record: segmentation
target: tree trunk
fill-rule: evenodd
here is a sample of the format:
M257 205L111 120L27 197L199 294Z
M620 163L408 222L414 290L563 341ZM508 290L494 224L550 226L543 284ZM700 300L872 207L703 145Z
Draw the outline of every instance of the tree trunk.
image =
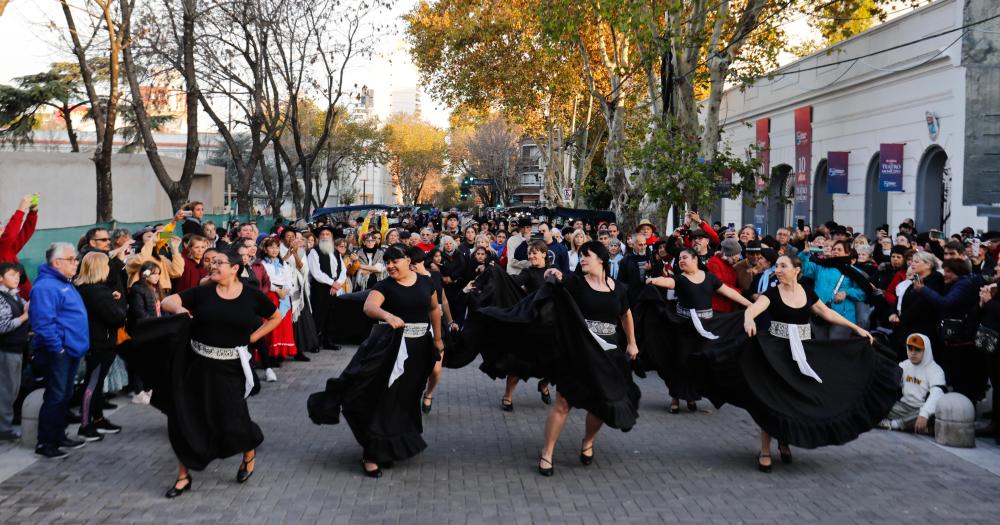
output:
M67 131L67 135L71 145L71 151L75 153L79 152L78 134L75 132L72 121L71 115L72 109L65 101L60 108L60 113Z
M126 79L129 85L131 105L135 115L135 122L153 173L162 188L168 196L174 210L178 210L187 203L199 151L199 142L197 130L197 86L188 84L188 101L194 100L194 107L187 107L187 145L184 164L179 181L172 180L166 169L158 152L158 146L153 135L152 126L141 95L141 88L137 75L137 69L130 43L122 48L122 59ZM131 42L130 20L132 12L130 2L122 2L122 24L121 28L123 41ZM185 38L193 38L193 20L187 20L187 8L185 8ZM185 51L185 62L189 52ZM193 63L191 67L193 73Z
M113 221L113 189L111 167L111 157L108 155L94 158L96 178L96 222L101 223L108 223Z

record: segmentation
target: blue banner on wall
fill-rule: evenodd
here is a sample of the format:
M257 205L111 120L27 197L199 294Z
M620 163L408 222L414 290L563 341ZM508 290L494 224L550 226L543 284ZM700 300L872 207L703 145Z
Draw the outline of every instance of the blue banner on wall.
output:
M827 192L830 194L848 194L848 162L849 152L843 151L830 151L827 156Z
M880 144L880 153L879 190L883 192L899 192L903 191L903 162L904 144Z

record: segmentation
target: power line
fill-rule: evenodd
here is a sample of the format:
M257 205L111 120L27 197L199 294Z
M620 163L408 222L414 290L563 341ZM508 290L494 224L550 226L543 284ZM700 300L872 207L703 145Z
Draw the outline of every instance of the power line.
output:
M794 70L769 74L768 77L775 77L822 69L860 60L913 45L924 41L942 36L958 31L963 31L967 29L987 22L995 19L1000 18L1000 14L999 14L955 28L943 31L914 40L869 53L856 57L808 67Z

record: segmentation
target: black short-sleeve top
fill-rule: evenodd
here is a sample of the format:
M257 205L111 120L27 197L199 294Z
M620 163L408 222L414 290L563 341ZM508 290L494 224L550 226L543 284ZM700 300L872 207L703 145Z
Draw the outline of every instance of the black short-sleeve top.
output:
M789 306L783 301L778 287L771 287L764 294L770 301L768 311L773 321L799 325L810 324L811 308L818 300L817 295L809 288L803 287L807 298L806 304L800 308L793 308Z
M215 285L210 284L191 288L179 293L183 306L192 313L192 338L206 345L224 348L232 348L249 345L250 334L262 325L261 319L270 317L277 308L266 295L258 289L244 284L240 295L233 299L227 300L218 295Z
M563 285L573 298L585 319L609 323L618 324L620 317L628 311L629 305L626 285L614 280L614 289L610 291L601 291L595 290L588 284L583 276L570 273L564 273L562 279Z
M675 288L678 304L684 310L694 309L699 311L712 309L712 296L723 284L715 275L710 272L704 271L705 277L701 283L693 283L682 273L677 274L674 278L675 284Z
M444 293L443 286L443 278L440 272L431 271L429 277L430 278L435 292L437 296L439 305L443 304L443 297Z
M403 286L394 279L390 278L380 281L375 285L374 289L383 295L385 299L381 308L400 318L407 323L428 323L435 287L430 277L418 275L416 280L411 286Z

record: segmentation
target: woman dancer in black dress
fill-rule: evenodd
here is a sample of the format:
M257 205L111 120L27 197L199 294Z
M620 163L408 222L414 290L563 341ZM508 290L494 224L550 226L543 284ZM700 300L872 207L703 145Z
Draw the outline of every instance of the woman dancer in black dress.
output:
M705 347L705 343L718 337L704 327L715 316L711 306L713 294L717 293L746 307L752 304L736 291L724 285L715 275L700 268L697 253L686 248L678 256L679 273L674 277L662 277L648 278L646 282L661 288L674 289L677 297L676 313L666 310L666 317L673 323L664 323L662 317L653 321L655 325L643 330L644 335L652 331L660 335L669 335L671 344L643 344L644 351L649 353L653 364L667 385L671 398L670 413L679 413L679 400L684 398L690 411L697 411L696 401L701 397L688 365L691 357ZM667 334L662 330L675 328Z
M758 466L763 473L771 470L771 433L779 439L779 451L783 462L790 463L792 459L787 443L808 448L847 442L874 426L896 401L900 370L896 364L872 349L873 338L867 331L846 319L820 301L815 294L800 285L801 263L797 257L782 256L777 260L775 273L779 284L760 296L744 314L744 329L749 337L757 336L739 357L746 388L735 404L743 404L762 428ZM810 319L812 314L832 324L846 327L862 337L857 339L818 341L811 339ZM770 324L759 333L756 319L765 312L769 314Z
M418 247L414 246L406 250L406 254L410 257L412 270L417 274L431 279L432 284L440 307L444 324L448 331L453 332L458 331L459 327L452 317L446 295L444 294L443 283L440 272L430 272L425 268L426 253ZM426 389L422 397L421 409L424 414L429 414L432 409L434 392L440 381L444 360L442 355L435 363L431 374L427 381Z
M308 404L310 417L316 424L337 424L341 410L357 440L363 448L361 463L365 474L376 478L382 475L380 465L391 465L394 461L410 458L426 448L422 433L420 398L425 384L444 346L442 338L441 315L434 286L429 277L418 275L410 269L411 260L399 247L393 246L385 250L384 259L389 278L377 283L366 299L363 310L367 316L380 322L362 344L340 377L328 380L325 391L311 395ZM433 328L433 342L428 328Z
M173 408L168 415L168 433L171 445L179 460L178 477L174 485L166 494L167 499L177 497L191 488L192 482L189 470L203 470L211 460L224 458L243 452L243 460L237 474L237 482L244 483L254 472L255 450L264 439L260 429L251 419L245 400L253 386L247 347L261 339L281 323L282 317L275 305L259 290L242 284L236 275L242 264L241 257L234 251L226 254L216 253L209 263L212 284L191 288L162 300L161 310L168 314L187 314L192 318L191 327L190 351L174 361L174 387L170 393ZM154 405L160 392L154 390ZM260 318L268 319L261 325Z
M512 280L526 292L530 294L542 287L545 277L545 272L549 268L548 257L548 247L543 240L529 241L528 252L528 259L530 266L518 274L512 276ZM520 380L517 376L510 374L506 380L506 387L504 395L501 401L501 409L508 412L513 411L513 394ZM543 379L538 382L537 388L543 403L547 405L552 404L548 381ZM468 286L472 286L476 283L472 282Z
M628 303L626 286L609 278L609 252L600 242L590 241L580 247L579 258L582 274L562 274L559 270L550 269L545 273L559 280L572 299L567 308L574 303L585 322L579 329L590 331L582 338L593 338L604 352L588 353L585 348L563 348L565 355L554 371L553 378L557 388L556 400L548 416L545 427L545 442L539 460L538 471L544 476L554 475L553 455L555 446L572 406L588 409L584 438L581 445L580 460L583 465L590 465L594 459L594 441L599 430L606 423L616 428L630 430L638 416L639 390L632 381L629 361L636 359L638 352L634 335L632 315ZM558 337L566 347L570 342L557 328ZM560 311L559 315L568 317L568 312Z

